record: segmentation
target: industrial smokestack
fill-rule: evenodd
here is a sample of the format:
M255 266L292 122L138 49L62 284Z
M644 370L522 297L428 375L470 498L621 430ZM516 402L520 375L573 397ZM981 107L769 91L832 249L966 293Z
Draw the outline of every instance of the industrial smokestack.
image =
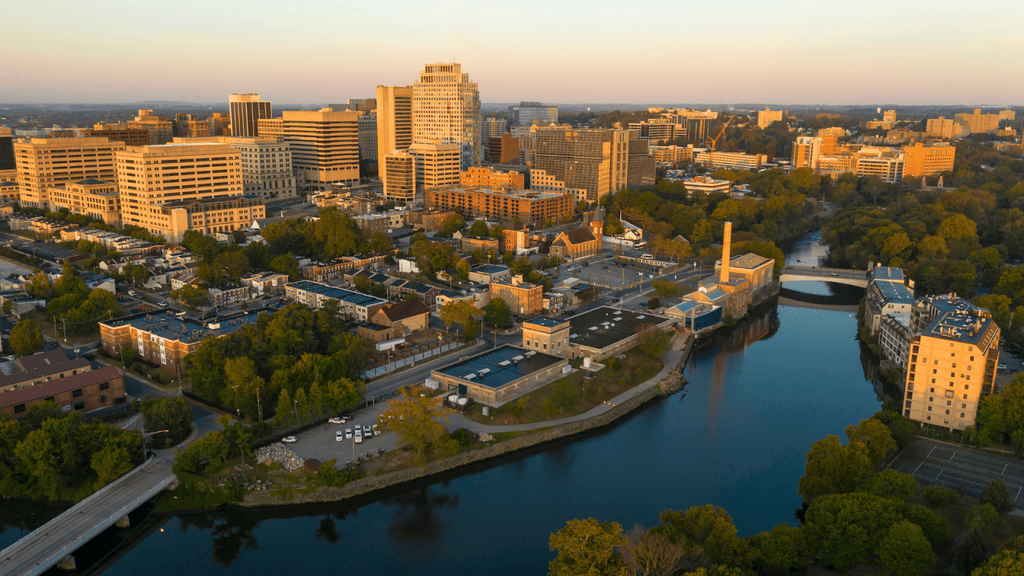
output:
M730 269L729 265L730 261L731 237L731 222L724 222L724 230L722 254L722 263L720 271L720 277L719 281L723 284L728 282L730 278Z

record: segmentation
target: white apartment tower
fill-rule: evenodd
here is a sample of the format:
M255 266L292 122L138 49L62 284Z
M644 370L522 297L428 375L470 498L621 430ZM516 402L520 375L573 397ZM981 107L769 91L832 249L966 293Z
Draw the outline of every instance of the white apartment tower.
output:
M412 112L412 138L414 143L430 143L449 142L465 145L470 149L471 165L479 165L482 159L480 105L477 83L470 82L468 74L461 72L461 65L457 63L428 64L420 74L420 80L413 85Z

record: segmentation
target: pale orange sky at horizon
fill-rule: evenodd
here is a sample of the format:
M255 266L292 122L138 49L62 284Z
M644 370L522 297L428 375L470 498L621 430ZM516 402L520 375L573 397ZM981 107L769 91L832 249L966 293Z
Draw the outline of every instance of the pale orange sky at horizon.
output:
M499 7L459 2L394 2L386 6L327 6L305 0L263 6L234 0L180 0L150 4L108 0L97 4L44 0L5 6L0 49L0 103L111 103L156 100L207 103L226 102L229 93L253 91L276 103L328 103L373 96L376 85L411 85L426 62L455 61L478 83L482 102L619 103L727 103L1020 105L1023 37L1017 32L1024 21L1024 4L983 0L969 5L947 1L898 3L873 0L837 8L802 0L771 3L737 0L698 4L656 3L640 8L608 8L586 3L548 3L529 0Z

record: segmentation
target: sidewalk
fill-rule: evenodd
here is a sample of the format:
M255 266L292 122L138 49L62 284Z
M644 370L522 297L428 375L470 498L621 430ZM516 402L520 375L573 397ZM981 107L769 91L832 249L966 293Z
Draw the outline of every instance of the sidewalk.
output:
M663 354L660 358L665 365L660 372L645 382L613 398L609 402L599 405L584 413L566 418L526 424L501 426L491 426L471 421L458 413L450 414L449 419L451 429L465 428L475 433L485 432L492 433L527 431L550 427L588 419L606 412L610 410L615 406L655 386L677 367L683 357L684 351L672 349Z

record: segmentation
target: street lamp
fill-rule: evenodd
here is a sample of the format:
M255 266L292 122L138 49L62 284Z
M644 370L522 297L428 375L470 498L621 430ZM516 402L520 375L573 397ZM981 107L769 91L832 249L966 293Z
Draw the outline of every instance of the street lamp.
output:
M151 436L156 434L169 432L169 430L165 429L149 433L148 434L143 432L141 433L142 439L143 463L146 459L146 450L145 446L147 437Z

